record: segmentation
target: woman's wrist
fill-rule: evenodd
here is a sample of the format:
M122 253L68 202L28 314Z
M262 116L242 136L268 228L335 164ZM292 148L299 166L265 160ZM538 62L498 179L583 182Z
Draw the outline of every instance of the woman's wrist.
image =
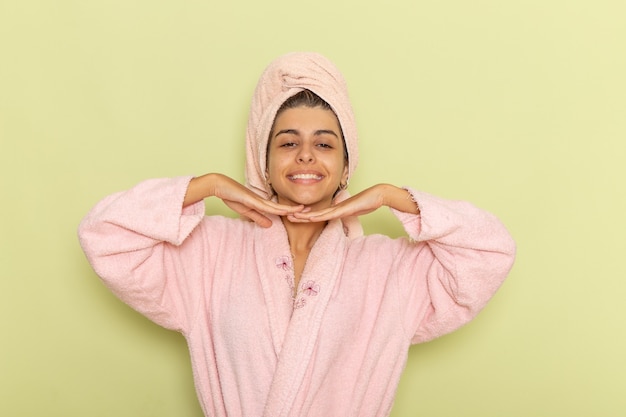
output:
M189 183L183 204L183 207L196 203L204 199L215 195L215 185L219 174L210 173L201 176L192 178Z
M381 184L383 191L383 204L391 208L402 212L414 214L418 214L420 213L418 205L409 191L390 184Z

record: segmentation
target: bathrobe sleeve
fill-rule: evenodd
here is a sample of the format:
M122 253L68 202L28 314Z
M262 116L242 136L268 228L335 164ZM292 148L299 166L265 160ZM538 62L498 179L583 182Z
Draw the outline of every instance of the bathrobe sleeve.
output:
M399 294L405 329L412 342L417 343L428 341L457 329L476 316L498 289L508 274L514 262L516 248L513 239L500 221L493 215L466 202L441 199L426 193L407 188L420 210L419 216L392 210L402 223L410 238L404 244L398 257Z
M193 280L194 271L197 276L203 256L198 251L202 245L194 245L190 235L204 217L204 203L200 202L182 209L182 203L191 177L147 180L129 190L111 195L97 204L82 221L79 227L79 241L91 265L107 286L123 301L153 321L167 328L184 332L188 327L198 305L198 298L202 293L200 280Z

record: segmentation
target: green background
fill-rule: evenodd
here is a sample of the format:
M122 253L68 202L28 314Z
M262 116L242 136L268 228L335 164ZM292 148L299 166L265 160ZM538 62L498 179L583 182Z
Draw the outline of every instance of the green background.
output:
M0 220L0 416L95 416L201 416L192 382L188 353L182 336L157 327L118 301L98 280L79 249L75 230L82 216L103 196L131 186L145 178L221 172L243 181L244 139L249 101L260 72L276 56L294 50L320 51L336 63L348 81L360 133L361 164L349 187L353 193L379 182L408 185L448 198L469 200L499 215L518 243L518 258L510 277L491 303L474 322L447 337L411 348L392 416L435 416L577 417L626 415L625 253L626 25L626 3L620 0L438 1L393 0L384 2L325 0L303 3L282 1L0 0L0 181L2 200ZM362 218L367 231L401 235L398 223L386 209ZM229 214L222 202L210 201L209 211Z

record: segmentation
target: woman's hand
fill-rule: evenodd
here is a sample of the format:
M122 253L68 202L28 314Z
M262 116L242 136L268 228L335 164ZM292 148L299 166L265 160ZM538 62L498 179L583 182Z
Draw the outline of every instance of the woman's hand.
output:
M361 216L372 212L383 206L387 206L408 213L419 214L419 208L407 191L389 184L377 184L335 205L325 209L313 211L302 210L288 214L288 219L293 222L319 222L353 216Z
M273 201L264 199L259 196L238 182L224 175L212 173L199 177L193 178L190 183L183 203L183 207L194 203L208 197L214 196L221 199L229 208L241 215L253 221L263 227L270 227L272 223L265 213L282 216L294 214L303 210L305 206L290 206L279 204Z

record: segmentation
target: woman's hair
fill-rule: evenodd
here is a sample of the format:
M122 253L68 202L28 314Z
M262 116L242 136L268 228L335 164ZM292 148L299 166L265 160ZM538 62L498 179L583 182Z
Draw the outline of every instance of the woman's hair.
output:
M335 112L332 108L329 103L316 94L309 90L305 89L287 99L278 109L274 119L274 123L280 114L286 110L301 107L315 108L319 107L325 110L330 110L337 116ZM340 123L338 123L343 144L345 161L348 161L348 157L347 148ZM268 152L270 147L271 138L274 128L273 124L270 131L270 135L267 146ZM266 155L267 159L269 156L269 151Z
M320 107L326 110L332 110L331 106L324 100L316 94L309 90L304 90L287 99L279 108L276 114L275 119L285 110L299 107L303 106L313 108Z

